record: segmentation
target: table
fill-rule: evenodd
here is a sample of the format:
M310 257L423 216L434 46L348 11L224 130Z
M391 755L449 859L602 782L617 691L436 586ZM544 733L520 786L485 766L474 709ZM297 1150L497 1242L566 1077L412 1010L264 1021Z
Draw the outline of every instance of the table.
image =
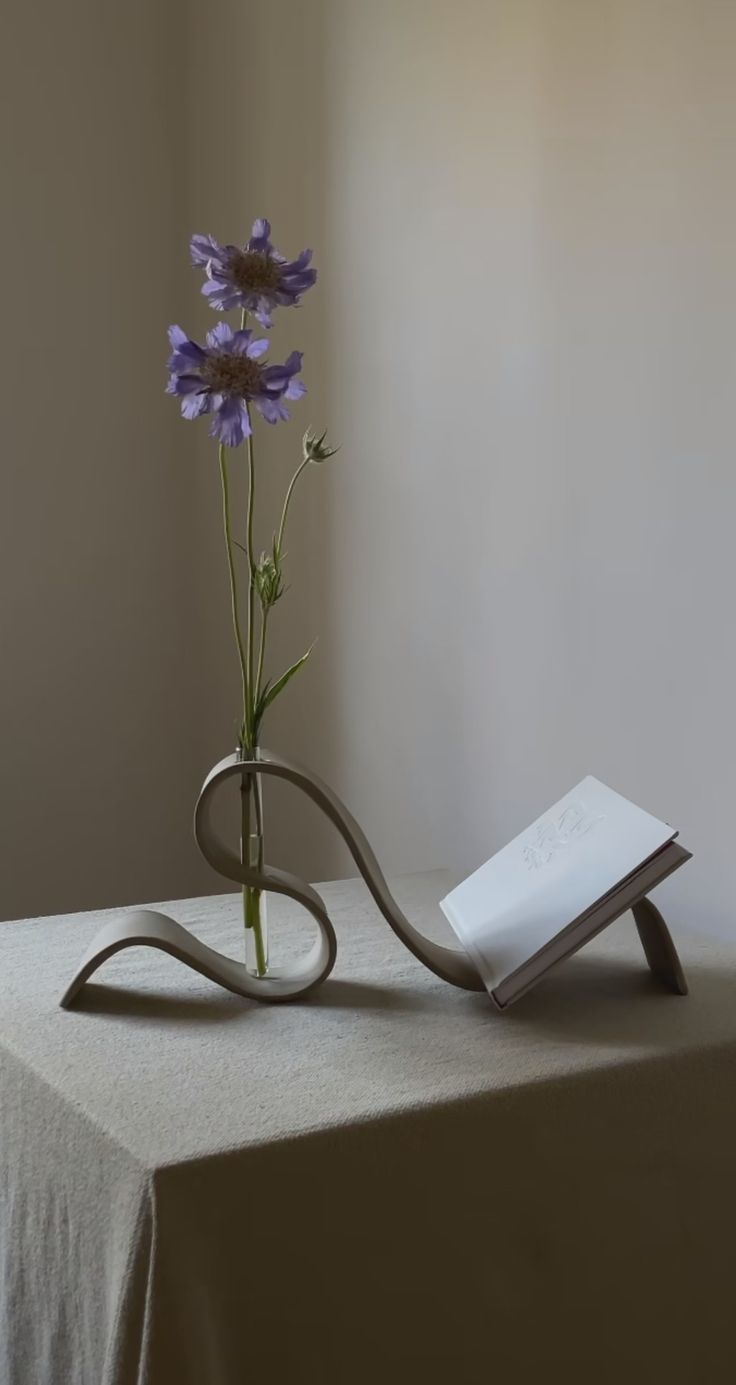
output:
M718 1382L732 1379L735 1203L736 943L674 931L693 990L686 1000L659 991L647 971L628 915L509 1012L496 1014L486 996L455 991L422 968L392 936L359 880L321 885L339 936L335 973L316 995L284 1007L249 1006L150 949L120 954L90 984L80 1010L62 1012L57 998L104 915L93 913L0 924L0 1191L0 1385L240 1385L247 1381L332 1385L464 1385L498 1376L514 1382ZM239 951L238 898L226 896L159 905L222 950ZM443 876L430 874L394 881L395 896L411 918L438 937L444 928L436 904L447 886ZM275 901L270 914L288 924L291 905Z

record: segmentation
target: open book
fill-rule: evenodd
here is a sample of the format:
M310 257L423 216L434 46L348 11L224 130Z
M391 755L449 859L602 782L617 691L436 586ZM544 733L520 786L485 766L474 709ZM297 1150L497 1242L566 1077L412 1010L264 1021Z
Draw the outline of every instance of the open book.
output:
M493 1000L500 1009L517 999L558 962L567 957L651 890L691 855L674 841L678 833L589 775L553 807L446 896L440 905L461 942L474 960Z

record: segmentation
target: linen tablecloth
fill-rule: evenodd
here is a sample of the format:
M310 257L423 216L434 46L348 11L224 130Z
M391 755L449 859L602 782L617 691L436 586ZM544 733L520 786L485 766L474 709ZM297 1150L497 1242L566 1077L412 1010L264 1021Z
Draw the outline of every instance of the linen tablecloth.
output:
M340 948L335 974L312 998L286 1006L259 1007L222 992L165 955L143 949L111 959L72 1013L58 1009L59 996L104 913L0 924L0 1382L10 1385L236 1385L258 1380L345 1385L567 1380L587 1385L732 1380L736 1210L736 947L675 930L693 992L685 1000L660 991L646 969L630 915L501 1016L484 996L458 992L428 973L389 932L360 881L320 886L335 923ZM213 946L238 954L240 943L237 895L161 905ZM442 878L430 874L394 883L408 916L437 937ZM276 901L274 931L291 906Z

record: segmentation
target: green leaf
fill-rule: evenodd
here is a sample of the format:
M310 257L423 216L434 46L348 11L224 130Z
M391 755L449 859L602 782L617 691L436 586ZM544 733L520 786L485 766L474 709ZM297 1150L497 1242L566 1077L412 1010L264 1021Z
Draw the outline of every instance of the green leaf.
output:
M314 648L313 643L305 654L291 666L273 683L267 683L262 691L257 710L257 716L259 723L266 710L285 687L292 678L305 664Z
M269 679L262 688L254 710L253 727L253 735L258 736L263 718L267 709L291 679L307 661L314 647L315 641L301 658L294 663L274 684Z

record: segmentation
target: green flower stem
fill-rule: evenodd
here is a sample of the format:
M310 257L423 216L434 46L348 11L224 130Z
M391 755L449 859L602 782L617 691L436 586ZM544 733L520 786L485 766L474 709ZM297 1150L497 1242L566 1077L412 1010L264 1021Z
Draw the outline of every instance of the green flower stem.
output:
M256 971L257 976L261 977L267 975L267 962L260 910L260 899L261 891L254 889L247 890L245 927L253 929L255 951Z
M262 611L261 624L260 640L255 687L255 695L256 705L260 698L261 688L264 666L267 631L268 624L269 608L267 607Z
M255 469L253 439L250 433L247 439L248 487L246 526L246 554L248 567L247 637L244 641L240 618L233 548L228 472L224 444L219 445L219 461L222 491L223 519L231 597L232 620L241 673L243 708L242 745L243 754L254 759L257 749L257 709L263 681L269 609L262 606L256 665L256 598L254 536L255 490ZM241 861L250 865L251 831L251 794L253 797L258 870L263 870L263 825L259 777L244 773L241 782ZM244 885L242 891L244 927L253 931L257 975L262 976L267 972L266 948L261 915L261 890ZM276 555L282 555L287 516L296 484L310 459L305 457L293 475L285 496L276 543ZM245 328L247 315L244 310L241 314L241 328Z
M252 618L249 622L248 655L244 644L239 612L238 593L234 561L228 474L225 449L221 443L218 451L222 492L223 520L231 598L232 619L241 672L243 701L243 734L248 740L248 749L252 749ZM263 867L262 816L257 785L254 776L243 775L241 783L241 861L245 864L249 860L251 815L250 799L253 793L255 800L256 830L259 838L258 857L258 869ZM242 891L244 924L246 928L253 928L256 959L256 971L259 976L266 975L267 967L260 906L261 891L244 885ZM252 546L252 485L249 500L249 520L250 553ZM253 580L250 568L249 616L252 615Z
M246 551L248 567L248 609L246 679L247 686L246 713L244 730L246 751L255 757L256 749L256 711L258 692L258 681L254 680L255 628L255 562L254 545L255 469L252 433L247 438L248 472L248 489L246 531ZM263 827L260 788L257 776L245 776L241 801L241 851L246 854L250 865L250 802L252 793L255 812L255 832L258 842L257 867L260 872L263 868ZM261 890L244 885L242 894L244 927L253 931L257 976L264 976L268 970L261 912ZM259 668L261 667L265 637L265 622L262 615L260 642Z
M249 866L251 818L250 804L252 785L251 777L242 773L241 780L241 863ZM253 910L252 896L256 893L250 886L243 885L241 890L244 928L247 929L252 926ZM260 921L260 910L258 909L258 916Z
M287 490L282 512L281 519L276 542L276 550L281 556L287 516L290 504L296 484L301 474L309 463L309 459L305 458L299 466L293 476Z
M261 890L256 890L250 891L254 913L253 922L256 959L256 968L258 976L265 975L267 968L267 962L264 941L260 906ZM255 826L258 844L257 864L259 872L262 872L264 864L264 841L262 807L261 790L258 778L253 778L253 789L255 813Z
M248 715L249 689L246 658L240 621L238 595L233 552L228 475L224 444L220 444L218 451L222 493L223 522L230 587L232 620L241 671L244 726Z
M248 711L246 723L247 747L254 750L255 728L255 712L256 696L254 682L255 600L255 566L253 533L255 500L255 472L252 433L247 437L248 467L247 535L246 546L249 574L248 597L247 673L248 701Z
M251 819L250 799L253 794L255 809L255 831L258 843L257 859L255 863L260 872L263 868L263 826L259 787L256 776L243 774L241 782L241 858L250 865ZM261 889L243 885L242 893L243 917L245 930L252 929L255 953L257 976L264 976L267 972L267 958L261 911Z

